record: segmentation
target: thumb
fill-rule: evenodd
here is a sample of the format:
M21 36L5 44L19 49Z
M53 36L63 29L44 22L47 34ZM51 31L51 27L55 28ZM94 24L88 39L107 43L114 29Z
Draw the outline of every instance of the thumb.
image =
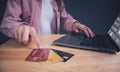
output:
M80 31L76 28L75 28L72 30L76 33L78 33Z

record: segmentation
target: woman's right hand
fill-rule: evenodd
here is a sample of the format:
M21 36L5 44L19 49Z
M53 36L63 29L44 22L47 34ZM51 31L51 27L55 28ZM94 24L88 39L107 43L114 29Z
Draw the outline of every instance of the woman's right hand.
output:
M23 24L17 27L13 28L13 31L15 39L19 41L20 42L24 43L26 46L30 41L34 41L38 47L39 49L40 47L40 42L36 31L33 27L28 25Z

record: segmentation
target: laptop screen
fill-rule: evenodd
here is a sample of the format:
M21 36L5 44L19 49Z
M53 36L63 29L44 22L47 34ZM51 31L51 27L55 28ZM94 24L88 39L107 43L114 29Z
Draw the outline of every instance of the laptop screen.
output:
M120 49L120 13L119 15L114 22L112 26L109 30L108 33L109 35L112 39L117 45Z

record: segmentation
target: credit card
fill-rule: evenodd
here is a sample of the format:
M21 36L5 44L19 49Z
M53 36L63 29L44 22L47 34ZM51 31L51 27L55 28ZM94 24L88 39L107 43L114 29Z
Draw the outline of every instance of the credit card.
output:
M66 52L54 49L52 49L53 51L63 58L63 62L65 62L69 60L69 59L73 56L75 55L67 52Z
M38 49L33 49L30 53L25 60L26 61L38 62L42 61L46 61L48 58L50 50L49 48L40 48Z
M51 49L49 55L48 60L41 62L39 63L44 65L46 64L50 64L53 63L62 62L63 58L62 58L52 50Z

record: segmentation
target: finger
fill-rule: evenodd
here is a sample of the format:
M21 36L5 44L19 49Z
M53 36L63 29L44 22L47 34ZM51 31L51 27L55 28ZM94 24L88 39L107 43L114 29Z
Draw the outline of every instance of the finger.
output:
M12 31L14 35L14 37L17 41L18 39L18 35L17 37L18 33L18 27L13 27Z
M22 29L24 28L20 27L18 28L17 37L19 42L23 41L22 40L22 36L23 30Z
M34 38L36 44L39 49L40 47L40 42L38 37L37 34Z
M14 36L16 40L18 40L17 35L18 31L17 33L17 29L14 33Z
M27 27L25 26L23 30L24 30L22 37L22 41L24 44L28 44L29 36L30 31L29 27Z
M90 37L88 30L86 28L83 30L87 36L88 37Z
M77 29L84 31L88 38L89 37L90 37L86 26L84 25L80 25L76 27L79 28Z
M31 29L30 34L32 38L35 42L38 48L40 48L40 42L36 32L34 28L31 27L30 31Z
M80 31L76 28L73 28L73 30L76 34L77 33Z
M29 33L29 36L28 43L33 41L31 35Z
M87 28L90 36L92 37L96 36L95 35L90 28Z
M76 33L80 32L79 31L79 30L75 24L73 27L73 31Z
M90 28L86 26L87 31L90 37L94 37L95 35Z
M38 48L40 48L40 43L39 39L37 35L32 35L31 37L33 41L34 39L34 41Z

